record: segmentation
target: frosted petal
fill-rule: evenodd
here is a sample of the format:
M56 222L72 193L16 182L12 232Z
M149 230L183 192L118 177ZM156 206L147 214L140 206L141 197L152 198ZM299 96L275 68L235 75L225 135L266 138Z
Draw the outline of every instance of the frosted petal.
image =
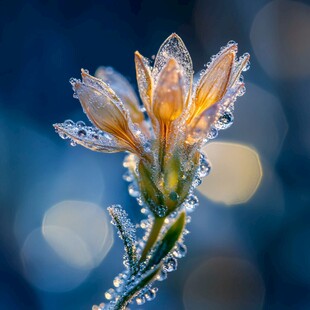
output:
M54 124L54 127L61 138L66 139L70 139L72 145L72 142L83 146L94 151L109 153L113 153L117 152L124 151L124 149L114 138L107 134L95 128L90 126L86 126L81 122L74 123L74 122L69 120L62 123Z
M189 53L185 45L182 40L178 35L174 33L167 38L161 46L159 50L155 59L154 66L152 72L155 84L156 84L160 73L163 68L171 58L174 58L177 62L182 71L184 78L185 92L186 96L191 86L193 75L193 67L191 58Z
M130 84L127 79L118 72L111 67L99 67L96 71L95 76L103 81L112 88L117 95L125 106L129 111L131 117L134 123L139 123L144 120L144 116L140 109L139 102L134 90Z
M152 117L151 108L152 95L153 81L151 74L151 68L150 68L148 59L144 57L138 52L136 52L135 55L135 60L136 74L139 91L141 99L147 111L149 116Z

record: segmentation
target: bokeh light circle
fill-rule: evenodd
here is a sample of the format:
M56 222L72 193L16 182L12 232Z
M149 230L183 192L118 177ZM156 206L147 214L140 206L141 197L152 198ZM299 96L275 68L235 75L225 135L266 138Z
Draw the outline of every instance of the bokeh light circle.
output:
M244 203L248 201L255 193L262 179L262 167L259 156L255 150L247 146L238 143L218 142L213 142L205 146L203 151L211 162L212 166L212 169L210 174L198 188L199 192L211 200L229 205Z
M261 276L256 267L249 262L241 259L221 257L215 257L206 261L193 270L186 282L184 289L183 297L184 305L186 310L203 310L208 309L217 310L224 309L235 310L246 309L257 310L262 309L264 301L265 287Z
M92 203L80 201L69 201L63 201L51 207L45 214L42 226L42 231L45 238L48 243L63 260L77 268L91 269L97 266L107 254L112 246L113 242L113 231L105 213L100 207Z

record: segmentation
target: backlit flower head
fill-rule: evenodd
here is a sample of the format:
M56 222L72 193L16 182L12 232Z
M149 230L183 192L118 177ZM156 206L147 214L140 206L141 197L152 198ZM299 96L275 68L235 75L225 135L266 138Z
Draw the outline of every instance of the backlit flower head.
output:
M165 279L168 273L177 268L177 259L182 257L187 253L184 241L186 223L191 219L186 215L193 211L198 204L198 199L192 192L210 172L210 164L205 156L201 152L201 148L207 141L216 137L219 130L228 128L233 122L234 101L245 91L242 75L249 67L249 55L245 54L237 59L237 44L231 41L212 58L206 69L201 72L198 79L194 78L191 58L182 40L176 34L172 34L161 46L153 63L138 52L134 53L138 88L143 107L140 106L139 100L128 81L116 71L108 67L99 67L94 77L82 69L82 79L70 79L74 92L74 97L78 99L93 126L87 126L81 121L75 123L70 120L53 125L61 137L70 139L72 145L78 144L95 151L110 153L124 151L129 152L122 165L129 170L123 178L130 183L129 188L130 195L137 198L142 213L148 216L139 226L146 231L142 239L136 238L135 227L129 220L125 211L118 205L111 206L108 210L124 244L125 252L124 260L125 272L114 279L114 288L109 289L105 294L108 304L92 307L98 310L123 310L134 298L138 305L155 298L157 289L152 286L155 281Z
M105 152L127 151L133 154L138 171L132 167L143 193L143 198L152 210L158 205L165 205L169 212L173 211L187 196L199 164L200 156L199 150L203 144L217 135L218 130L227 128L232 124L235 99L244 93L244 85L241 73L249 68L249 55L245 54L237 59L237 43L230 41L217 55L213 56L198 80L194 83L192 60L181 38L173 33L162 45L159 50L153 64L138 52L134 53L138 88L146 116L132 87L124 77L111 68L100 67L96 73L96 77L90 75L87 70L82 70L82 79L70 79L74 92L74 97L79 99L84 111L94 127L70 121L54 125L61 137L71 139L73 144L79 144L96 151Z

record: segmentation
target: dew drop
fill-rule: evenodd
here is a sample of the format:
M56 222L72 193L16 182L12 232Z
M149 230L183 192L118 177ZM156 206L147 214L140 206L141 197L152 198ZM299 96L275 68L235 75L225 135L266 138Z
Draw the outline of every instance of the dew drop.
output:
M77 134L79 137L85 137L87 133L86 132L84 129L80 129Z
M211 127L209 132L207 136L207 138L211 140L211 139L215 139L218 135L218 131L215 127Z
M110 288L105 294L105 298L108 300L110 300L114 298L115 294L115 290L112 288Z
M68 136L63 132L59 131L58 133L61 138L64 139L68 139Z
M177 268L177 260L173 257L168 257L164 264L163 268L168 272L171 272L176 270Z
M177 245L177 246L173 253L174 257L178 258L182 258L186 256L187 252L187 247L181 242L180 241Z
M140 192L138 187L135 183L131 183L128 187L128 189L130 196L135 197L133 198L138 198L140 196Z
M70 145L74 147L75 145L76 147L76 142L73 140L71 140Z
M163 280L167 279L167 271L165 269L161 269L160 273L157 275L156 279L159 281L165 281Z
M167 211L168 210L166 206L155 206L153 209L154 213L156 213L156 215L160 217L164 217L166 215Z
M134 178L131 172L129 171L125 172L123 175L123 179L127 182L131 182L135 179Z
M223 112L225 113L220 116L216 125L217 129L223 130L228 128L233 124L234 118L233 114L229 112Z
M76 124L77 127L84 127L85 125L86 124L82 121L78 121Z
M197 197L198 196L196 196L192 194L190 194L185 202L185 207L187 212L189 213L193 212L198 205L199 205L199 201Z
M147 301L151 301L155 299L156 298L156 294L158 290L158 288L153 288L149 290L145 293L145 297Z
M200 161L200 164L198 172L200 178L206 177L210 172L211 171L211 167L210 162L204 157L206 156L203 156Z
M137 304L137 305L141 305L145 303L145 297L144 296L140 296L135 299Z
M177 201L179 199L179 195L175 192L172 192L169 194L169 198L173 201Z
M68 119L64 121L64 125L69 126L73 126L74 124L74 122L72 120Z

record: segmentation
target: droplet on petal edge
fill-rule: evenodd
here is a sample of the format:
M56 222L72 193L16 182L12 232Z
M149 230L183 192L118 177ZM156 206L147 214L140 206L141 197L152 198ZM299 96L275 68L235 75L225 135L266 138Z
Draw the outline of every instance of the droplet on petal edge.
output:
M86 126L84 122L80 121L76 123L70 120L67 120L63 123L58 123L53 125L56 131L62 139L70 139L71 145L74 146L78 144L95 151L111 153L123 151L123 149L112 136L91 126Z

